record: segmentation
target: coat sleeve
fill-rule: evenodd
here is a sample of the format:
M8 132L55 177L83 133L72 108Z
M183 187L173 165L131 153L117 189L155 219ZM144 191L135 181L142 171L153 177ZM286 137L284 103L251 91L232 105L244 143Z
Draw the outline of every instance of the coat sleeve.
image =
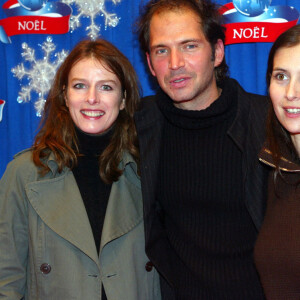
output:
M18 158L9 164L0 182L0 299L8 299L15 300L24 298L26 287L26 274L28 251L28 228L27 203L25 189L25 178L28 178L29 171L27 166L21 161L23 160Z

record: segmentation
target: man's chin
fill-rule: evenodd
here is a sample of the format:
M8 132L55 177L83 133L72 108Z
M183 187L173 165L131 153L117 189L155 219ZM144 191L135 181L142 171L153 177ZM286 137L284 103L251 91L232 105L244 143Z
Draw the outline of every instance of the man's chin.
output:
M180 109L189 110L192 105L192 103L193 99L187 98L189 99L183 98L185 99L179 98L180 99L176 98L178 99L172 99L173 105L178 108Z
M168 90L164 90L164 91L174 103L174 104L179 103L177 104L188 102L192 100L190 96L189 98L189 95L187 95L186 91L178 91Z
M174 99L172 99L172 102L175 104L180 104L192 101L192 99L186 99L182 100L178 99L180 100Z

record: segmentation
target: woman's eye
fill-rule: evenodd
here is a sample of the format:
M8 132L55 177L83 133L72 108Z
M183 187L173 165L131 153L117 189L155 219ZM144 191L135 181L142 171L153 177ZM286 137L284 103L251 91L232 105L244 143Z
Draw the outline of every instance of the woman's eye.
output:
M85 84L81 83L78 83L74 85L74 88L77 89L81 89L85 88Z
M112 90L112 87L108 85L103 85L102 84L101 89L107 91Z
M287 79L287 75L283 73L278 73L274 75L274 76L277 80L282 81Z

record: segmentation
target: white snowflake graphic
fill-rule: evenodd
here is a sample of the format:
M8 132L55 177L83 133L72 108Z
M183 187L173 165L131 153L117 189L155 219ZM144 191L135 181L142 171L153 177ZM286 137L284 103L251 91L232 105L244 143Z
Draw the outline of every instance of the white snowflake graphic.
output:
M52 64L50 60L52 54L56 47L52 40L52 37L47 37L45 42L39 45L42 49L44 53L44 57L40 60L36 59L35 54L35 50L29 47L27 43L22 44L23 51L21 54L25 61L30 62L32 69L25 69L23 62L11 69L12 73L20 80L27 77L28 85L26 86L22 86L17 99L18 103L29 102L31 99L31 92L36 92L38 95L38 99L35 103L36 115L40 117L44 107L46 95L48 94L50 88L57 69L66 57L68 53L67 51L63 50L59 53L56 53L53 55L56 59Z
M70 28L72 33L76 28L81 27L80 18L85 17L90 18L90 25L86 28L87 34L91 40L95 40L99 35L101 27L100 25L96 25L95 20L98 15L104 17L105 21L105 29L107 29L107 26L114 27L118 25L120 18L116 14L112 13L108 13L105 8L105 0L62 0L60 1L69 5L74 4L78 11L78 15L72 15L70 19ZM121 0L111 0L115 5L121 2Z

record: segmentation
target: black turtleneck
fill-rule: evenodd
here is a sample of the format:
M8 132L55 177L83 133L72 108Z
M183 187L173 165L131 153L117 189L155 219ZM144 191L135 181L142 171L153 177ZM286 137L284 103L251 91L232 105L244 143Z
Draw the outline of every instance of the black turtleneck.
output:
M237 109L237 99L235 87L229 80L224 86L220 97L207 108L200 111L189 111L176 108L170 98L162 92L157 98L158 105L165 118L161 153L159 182L157 198L161 205L165 216L164 221L167 234L171 246L181 263L174 261L173 265L177 265L174 285L176 293L176 299L206 299L257 300L264 299L252 258L252 253L256 236L256 230L244 203L243 194L242 153L227 133L234 119Z
M79 145L79 151L80 155L78 158L78 165L72 170L74 175L83 200L87 213L94 237L95 243L98 253L99 253L102 230L107 206L108 201L111 189L111 184L104 183L99 174L99 157L104 150L108 145L113 131L111 130L104 134L100 135L89 135L76 128ZM102 291L102 299L105 300L107 299L103 288Z
M111 135L111 131L108 132L102 135L89 135L76 128L79 145L79 151L80 155L78 158L78 165L72 170L81 194L89 219L93 233L97 250L99 252L102 231L106 209L111 188L111 185L104 183L99 174L99 157L109 143Z
M220 97L215 101L207 108L203 110L185 110L174 107L174 102L165 94L162 91L157 98L157 104L167 120L174 126L180 128L190 130L203 129L215 126L219 123L223 123L221 127L224 127L224 122L228 121L232 123L235 113L237 105L231 97L226 97L224 93L235 93L230 88L231 87L226 86L226 90L222 92Z

